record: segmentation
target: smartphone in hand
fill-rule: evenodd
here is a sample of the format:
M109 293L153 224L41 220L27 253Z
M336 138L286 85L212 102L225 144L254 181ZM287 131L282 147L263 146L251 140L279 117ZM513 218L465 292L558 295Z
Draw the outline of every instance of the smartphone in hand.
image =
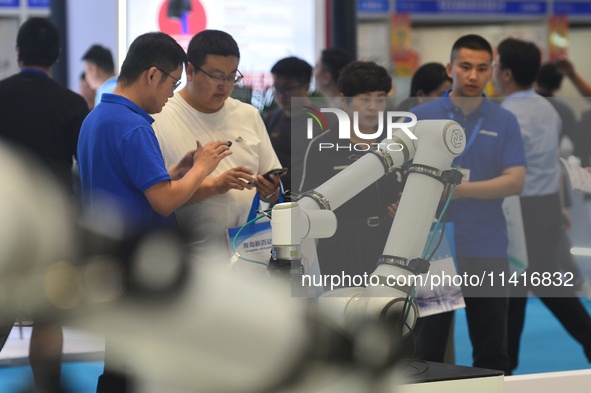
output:
M270 177L271 174L275 175L280 177L284 175L288 172L288 168L277 168L269 171L264 174L263 175L264 178L269 181L272 181Z

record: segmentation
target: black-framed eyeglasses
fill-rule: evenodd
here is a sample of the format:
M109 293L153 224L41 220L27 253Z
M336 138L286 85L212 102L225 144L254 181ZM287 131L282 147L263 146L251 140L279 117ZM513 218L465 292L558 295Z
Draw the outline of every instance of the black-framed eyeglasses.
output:
M196 67L199 71L203 73L209 77L215 82L218 84L228 84L226 83L236 84L240 82L243 78L244 77L239 70L236 70L236 75L232 76L223 77L217 76L212 75L205 71L200 67Z
M179 86L181 84L181 80L174 77L172 75L158 67L156 67L157 69L167 76L171 77L175 82L173 86L173 90L176 90Z

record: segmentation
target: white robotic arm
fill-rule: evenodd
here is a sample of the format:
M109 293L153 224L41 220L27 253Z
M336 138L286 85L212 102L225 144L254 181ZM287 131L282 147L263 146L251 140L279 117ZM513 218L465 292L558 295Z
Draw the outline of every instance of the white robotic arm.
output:
M346 324L348 319L362 316L384 316L390 312L401 313L409 288L385 285L385 278L416 274L413 270L412 261L421 257L444 186L440 178L443 171L450 169L453 159L464 151L465 143L465 132L457 123L449 120L424 120L409 128L418 139L411 139L407 133L400 130L379 144L376 150L366 155L314 190L305 194L298 202L279 204L272 209L272 230L274 253L277 259L294 260L301 258L301 239L331 237L336 230L337 220L332 212L385 174L411 160L413 165L407 179L400 203L380 261L372 275L377 276L380 285L373 285L366 288L347 288L325 293L321 298L321 305L328 306L328 312L340 322ZM416 319L416 313L414 308L408 312L406 322L408 330L412 328Z

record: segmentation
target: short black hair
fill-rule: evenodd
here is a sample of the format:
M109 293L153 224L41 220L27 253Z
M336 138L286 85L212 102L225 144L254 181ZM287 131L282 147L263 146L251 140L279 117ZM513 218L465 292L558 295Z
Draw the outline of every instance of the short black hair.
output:
M512 38L507 38L498 45L497 50L500 60L499 68L511 70L515 83L521 87L529 87L536 81L541 65L541 53L538 47L534 43Z
M560 89L563 79L564 75L560 72L557 65L553 62L547 62L541 66L539 74L538 73L537 83L541 88L549 90L556 90Z
M297 57L292 56L281 59L275 63L271 69L271 74L278 76L297 80L300 84L309 84L311 81L313 68L309 63L302 59Z
M324 49L321 53L320 62L323 71L328 71L331 75L331 79L337 84L340 72L346 65L355 60L353 56L349 53L341 49L335 48Z
M181 46L170 36L161 32L150 32L138 36L132 43L129 48L117 81L127 85L134 83L139 78L143 71L147 70L151 67L156 67L167 73L171 73L181 65L186 65L187 58L185 53ZM167 75L163 75L164 80Z
M195 67L200 67L205 64L207 55L232 56L236 57L240 60L240 51L237 43L231 35L223 31L208 29L200 32L193 36L189 44L187 52L188 61L192 63Z
M60 35L56 26L48 18L34 17L27 20L19 29L17 36L16 45L18 49L18 60L25 66L34 66L51 67L57 61L60 51Z
M112 52L107 48L97 44L95 44L90 47L82 57L82 60L88 62L96 64L98 67L107 73L114 73L114 62Z
M338 83L339 92L349 98L360 94L381 91L388 93L392 87L392 79L385 68L373 62L359 61L354 61L345 66L341 71Z
M479 35L473 34L469 34L459 37L453 45L450 58L450 62L454 63L453 62L457 54L460 49L467 49L479 51L485 51L489 53L492 61L493 52L490 43L486 39Z
M427 63L419 67L413 75L411 82L410 97L417 97L418 91L421 90L426 95L434 91L446 81L452 82L452 80L447 74L446 68L443 64L435 62Z

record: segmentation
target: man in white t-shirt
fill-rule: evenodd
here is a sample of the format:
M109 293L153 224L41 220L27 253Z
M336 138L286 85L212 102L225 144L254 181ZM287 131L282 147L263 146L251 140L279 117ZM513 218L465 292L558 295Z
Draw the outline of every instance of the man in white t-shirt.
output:
M208 259L223 262L231 257L226 238L227 228L245 224L256 190L260 191L260 201L272 204L278 201L280 180L277 176L271 175L272 182L267 180L261 174L281 166L272 146L258 109L229 97L234 85L242 79L238 66L240 55L237 43L228 33L216 30L205 30L195 35L188 45L187 85L170 99L162 112L154 116L153 127L158 138L167 167L175 164L198 139L203 144L216 140L228 140L231 144L232 155L222 162L212 174L203 182L196 195L199 201L185 206L176 211L176 216L180 227L188 231L193 252L199 260Z

